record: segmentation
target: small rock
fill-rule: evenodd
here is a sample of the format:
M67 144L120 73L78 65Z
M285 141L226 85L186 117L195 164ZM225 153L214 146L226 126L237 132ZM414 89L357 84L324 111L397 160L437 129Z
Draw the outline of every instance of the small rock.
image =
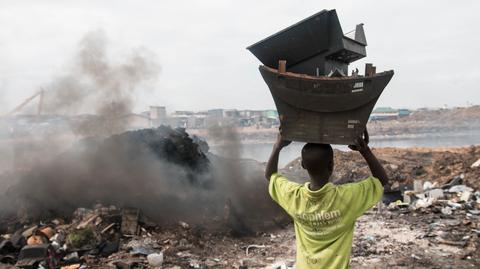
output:
M442 214L447 215L451 215L453 211L452 210L450 207L445 207L441 209Z
M159 267L162 266L164 258L164 256L162 252L160 253L154 253L150 254L147 256L147 260L150 265L155 267Z
M189 229L190 227L188 223L181 221L179 221L179 225L183 228L185 229Z

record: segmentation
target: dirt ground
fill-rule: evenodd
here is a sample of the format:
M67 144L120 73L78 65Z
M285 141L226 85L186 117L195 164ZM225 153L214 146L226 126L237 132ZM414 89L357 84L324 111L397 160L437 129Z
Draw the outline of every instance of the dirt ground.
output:
M480 243L478 238L480 216L471 214L466 210L457 210L451 215L442 214L441 209L446 206L444 201L436 206L414 210L406 208L387 209L385 205L372 209L359 219L356 225L351 260L351 268L478 268L480 264L480 253L477 249ZM465 184L477 190L480 188L480 167L472 167L473 163L480 158L480 146L458 148L411 148L407 149L387 148L375 149L375 152L387 170L391 178L392 189L398 189L402 186L411 185L414 180L430 181L439 186L446 183L457 176L462 175ZM208 268L238 268L242 265L252 268L273 268L278 264L293 265L295 258L295 239L292 225L259 235L242 238L234 238L226 236L212 236L207 248L197 253L196 259L204 261ZM335 151L336 168L332 179L338 183L342 183L359 180L369 175L368 168L358 153ZM297 158L283 169L284 173L300 181L307 177ZM189 265L177 256L173 255L172 263ZM166 266L169 262L169 256L166 256Z
M470 231L469 222L464 221L466 216L461 214L446 218L440 214L423 212L397 211L374 208L361 217L356 224L351 259L351 268L480 268L480 254L477 249L480 243L477 233ZM276 268L282 265L293 266L295 261L295 237L292 224L285 227L273 230L269 232L240 238L231 237L222 233L212 233L202 232L194 228L183 229L179 226L176 230L159 231L147 239L140 239L147 243L153 240L158 248L163 250L164 256L163 268ZM95 268L103 268L120 259L126 262L136 261L140 262L145 261L144 257L133 258L128 253L119 252L106 259L92 260L88 267ZM454 241L455 237L463 238L463 241Z
M386 148L373 149L391 177L392 190L399 190L406 186L412 186L413 181L419 180L423 183L429 181L437 188L449 194L425 206L415 207L393 203L389 205L378 205L357 220L351 258L351 268L480 268L480 193L474 193L480 189L480 166L473 166L480 157L480 145L470 147L437 149L425 148L412 148L408 149ZM134 236L122 235L118 216L111 218L108 207L100 207L80 218L80 223L89 218L89 224L101 237L116 240L118 249L108 254L99 254L98 243L94 248L79 250L63 247L64 241L58 244L64 264L76 264L82 268L155 268L148 260L148 254L157 254L163 257L162 268L288 268L293 266L295 261L295 238L292 223L273 220L276 224L274 228L239 237L231 234L225 227L225 219L213 219L203 225L176 223L167 226L143 223L140 235ZM369 175L368 167L358 153L336 151L333 181L339 184L362 179ZM286 166L282 172L293 179L301 181L307 178L298 158ZM52 226L59 235L63 231L68 234L78 229L78 223L56 224L57 220L41 220L38 227ZM462 183L473 189L460 193L450 193L449 189L441 186L461 177ZM65 259L71 253L77 253L80 259ZM461 201L464 192L469 194L467 201ZM9 238L13 235L4 234L4 239ZM91 218L96 211L99 217ZM105 228L113 224L110 231ZM427 200L419 197L417 201ZM24 231L30 226L23 226Z

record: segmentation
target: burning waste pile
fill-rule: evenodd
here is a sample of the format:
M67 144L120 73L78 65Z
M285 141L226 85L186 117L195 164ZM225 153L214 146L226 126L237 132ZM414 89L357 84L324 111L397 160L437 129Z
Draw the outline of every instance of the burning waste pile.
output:
M185 251L193 247L206 251L205 246L212 235L230 233L237 235L248 234L282 222L285 217L267 196L265 180L261 180L262 174L261 166L246 162L221 158L208 153L208 145L196 137L191 138L184 130L162 126L158 128L126 132L103 139L89 138L83 140L48 163L42 163L28 171L0 182L10 182L9 186L2 188L0 212L0 262L23 268L81 268L101 264L114 268L132 268L136 266L158 266L168 264L200 265L200 254L193 254ZM248 165L250 174L238 174Z
M158 128L124 132L132 127L127 117L132 111L135 97L140 90L155 84L160 71L160 66L151 52L142 48L129 50L125 58L113 56L109 52L106 34L102 30L86 34L79 43L78 51L65 70L40 92L32 97L41 96L42 103L38 107L38 116L63 115L69 119L58 130L27 132L9 146L21 149L13 155L15 165L4 167L0 176L0 263L14 264L22 268L76 268L101 264L109 267L127 268L150 265L198 265L202 251L208 251L211 234L230 235L246 235L284 224L285 214L269 199L262 165L256 162L216 156L208 152L208 144L197 137L191 137L183 130L162 126ZM65 134L84 138L71 146L62 139ZM232 143L227 149L238 153L238 143ZM219 128L219 136L228 136ZM187 249L197 249L196 253L189 253Z

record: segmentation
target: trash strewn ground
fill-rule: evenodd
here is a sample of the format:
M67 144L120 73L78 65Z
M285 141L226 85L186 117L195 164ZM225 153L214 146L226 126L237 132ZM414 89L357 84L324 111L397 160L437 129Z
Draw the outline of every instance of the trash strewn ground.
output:
M67 224L63 219L55 219L34 225L28 225L10 234L3 235L0 251L0 258L3 263L11 263L23 268L153 268L161 266L165 268L285 268L280 265L293 266L295 258L295 239L292 225L244 237L233 237L220 230L216 231L208 230L200 226L192 226L185 222L179 222L168 227L159 227L140 219L131 220L140 227L134 234L124 229L125 211L114 207L97 205L94 209L79 208L75 211L73 220ZM456 209L453 214L446 215L439 210L441 206L434 206L417 210L406 207L388 209L384 206L378 206L360 218L356 226L351 262L351 268L478 268L480 261L478 233L480 225L478 212L472 215L471 210ZM39 251L26 253L34 247Z
M19 213L0 219L0 267L81 269L89 268L291 268L295 260L295 240L293 228L267 196L266 182L263 178L262 164L252 161L229 160L201 153L184 132L165 129L171 140L185 141L174 145L190 145L192 149L177 157L168 156L178 169L188 163L180 156L193 156L213 166L220 164L228 170L215 175L211 184L199 184L186 174L181 187L174 192L179 195L185 188L189 190L189 196L180 198L194 201L213 217L182 219L182 214L166 214L165 207L178 210L190 208L189 215L205 216L204 211L197 210L193 203L174 208L166 197L162 203L150 203L144 208L128 205L127 200L120 200L117 204L102 200L100 195L88 206L74 207L77 195L73 190L71 199L56 199L57 203L71 201L69 205L57 204L63 207L61 211L45 203L31 209L43 212L29 216L21 204L11 204L10 208L19 207ZM391 178L392 188L388 189L382 202L359 219L356 228L351 261L351 268L476 268L480 266L479 236L480 230L480 145L465 148L435 149L374 149L377 155L386 168ZM357 153L335 151L336 165L333 180L339 184L359 180L369 175L367 165ZM294 160L282 170L294 180L303 180L307 177L299 166L299 160ZM164 187L173 186L179 180L152 177L152 180L162 180ZM77 192L91 190L92 185L78 184ZM216 213L206 207L212 201L208 196L214 196ZM121 152L131 152L131 148L112 151L122 156L132 156ZM143 135L148 133L137 133L152 145L161 145ZM136 185L131 185L130 198L140 200L145 198L131 194ZM186 171L199 171L193 162ZM170 192L160 190L154 194L162 196ZM151 217L152 212L165 212ZM44 190L59 189L56 185ZM213 192L219 185L222 192ZM168 152L168 146L158 152ZM133 182L143 182L136 176ZM207 195L195 198L201 192ZM53 199L59 192L52 192ZM237 182L230 186L228 182Z

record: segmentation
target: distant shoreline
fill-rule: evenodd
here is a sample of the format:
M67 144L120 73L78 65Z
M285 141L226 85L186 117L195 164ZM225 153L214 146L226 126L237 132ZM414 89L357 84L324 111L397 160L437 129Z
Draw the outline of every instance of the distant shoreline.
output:
M468 142L477 137L478 139L475 144L480 144L480 126L479 128L456 130L437 130L429 132L408 133L400 134L377 134L370 132L370 137L372 141L390 141L407 140L430 139L461 138L466 137ZM258 134L250 131L244 134L241 130L235 130L236 134L236 141L232 141L233 137L226 137L218 138L212 137L206 132L197 132L193 130L186 130L191 135L197 135L206 139L209 144L213 146L218 145L236 143L247 145L270 144L274 142L277 134L279 130L271 128L273 129L265 129L259 130Z

